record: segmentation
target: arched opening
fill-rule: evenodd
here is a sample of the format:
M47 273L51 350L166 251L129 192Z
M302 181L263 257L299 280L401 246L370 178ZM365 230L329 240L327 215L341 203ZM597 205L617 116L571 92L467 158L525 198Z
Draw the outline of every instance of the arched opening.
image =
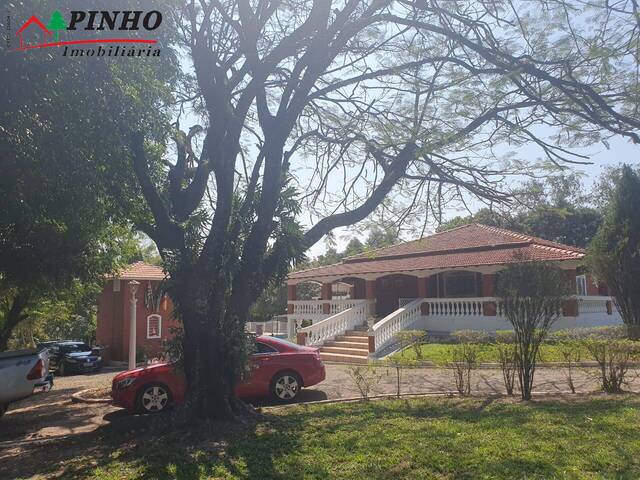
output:
M403 274L394 274L381 277L376 280L376 315L383 317L391 313L399 308L399 298L417 298L418 294L418 290L417 277Z

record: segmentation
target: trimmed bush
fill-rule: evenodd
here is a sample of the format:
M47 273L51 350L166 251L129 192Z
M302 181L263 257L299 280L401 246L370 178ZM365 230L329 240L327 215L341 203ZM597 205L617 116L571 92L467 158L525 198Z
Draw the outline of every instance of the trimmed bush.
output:
M638 361L640 357L640 346L637 342L622 339L614 340L595 338L591 338L585 341L586 347L597 362L599 366L600 372L599 378L602 390L608 393L623 393L622 386L628 384L627 377L632 362Z

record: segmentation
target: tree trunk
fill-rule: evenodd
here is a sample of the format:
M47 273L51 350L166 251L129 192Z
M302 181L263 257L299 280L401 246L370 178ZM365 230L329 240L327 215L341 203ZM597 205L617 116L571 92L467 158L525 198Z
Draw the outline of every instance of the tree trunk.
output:
M10 310L6 312L5 321L0 330L0 351L4 351L7 350L8 342L15 327L23 320L27 318L24 312L29 300L29 294L21 292L17 292L12 299Z
M245 405L234 396L234 388L245 365L247 354L247 344L244 332L245 321L248 313L248 305L238 311L232 307L224 279L217 278L212 283L205 280L212 278L205 273L190 272L182 277L185 281L174 283L173 294L180 309L184 330L183 355L185 373L188 383L187 398L185 406L188 418L192 420L223 418L238 418L246 410Z

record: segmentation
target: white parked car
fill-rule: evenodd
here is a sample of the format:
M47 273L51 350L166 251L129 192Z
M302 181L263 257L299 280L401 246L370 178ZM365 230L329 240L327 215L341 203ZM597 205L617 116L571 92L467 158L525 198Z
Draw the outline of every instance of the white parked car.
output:
M49 355L48 350L43 348L39 350L24 350L8 351L0 353L0 417L4 414L9 404L27 397L39 390L44 391L50 389L53 384L53 377L49 372Z

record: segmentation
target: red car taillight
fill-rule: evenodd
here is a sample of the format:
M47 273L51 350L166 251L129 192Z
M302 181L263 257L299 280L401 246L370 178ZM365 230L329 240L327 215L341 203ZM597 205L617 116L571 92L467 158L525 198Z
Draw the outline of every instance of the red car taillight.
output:
M27 376L27 380L35 380L43 377L44 375L44 363L42 359L38 359L38 360L34 366L29 372Z

